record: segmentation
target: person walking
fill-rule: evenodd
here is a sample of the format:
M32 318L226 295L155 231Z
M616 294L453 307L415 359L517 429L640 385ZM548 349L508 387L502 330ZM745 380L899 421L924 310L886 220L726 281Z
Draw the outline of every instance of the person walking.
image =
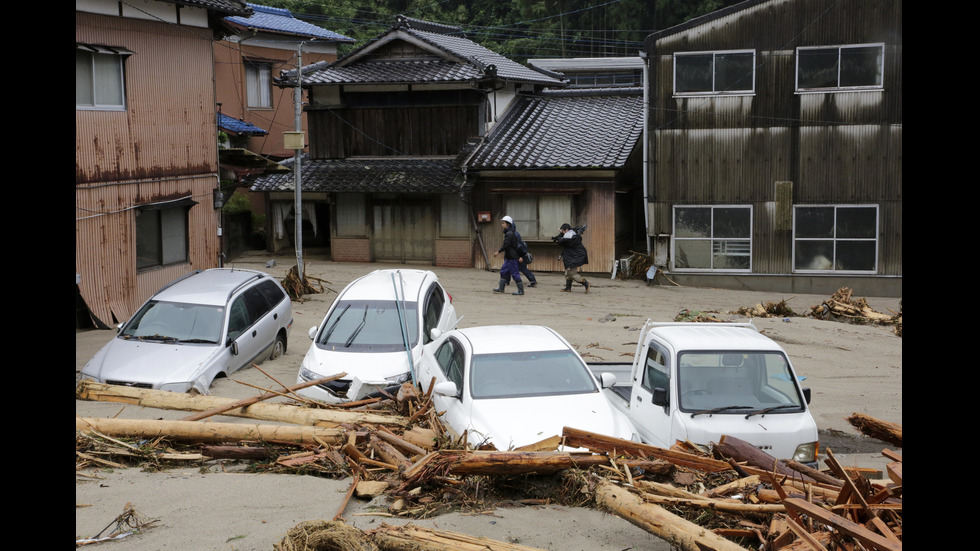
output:
M560 235L556 242L562 247L561 259L565 267L566 284L561 292L571 292L572 281L578 282L583 285L587 294L590 289L590 284L579 272L580 267L588 263L588 253L582 242L581 236L566 222L560 228Z
M518 263L520 273L528 280L528 287L533 288L537 284L535 276L528 266L530 264L530 260L526 245L516 226L516 223L512 223L512 227L517 238L519 258Z
M498 288L492 290L496 293L503 293L511 276L517 285L517 291L511 295L524 295L524 288L519 267L519 260L522 259L519 250L519 241L513 225L513 219L509 216L504 216L501 220L501 225L504 236L503 242L499 250L492 255L495 257L502 252L504 253L504 261L499 273L500 277Z

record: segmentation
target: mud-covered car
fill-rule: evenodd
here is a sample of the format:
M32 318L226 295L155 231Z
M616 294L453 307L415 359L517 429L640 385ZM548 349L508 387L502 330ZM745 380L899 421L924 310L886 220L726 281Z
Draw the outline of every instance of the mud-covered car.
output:
M146 301L129 320L120 325L117 335L93 356L83 369L80 377L103 383L179 392L195 391L207 395L214 378L226 376L248 365L284 355L293 320L291 301L282 286L269 274L252 270L218 268L192 272L168 284Z

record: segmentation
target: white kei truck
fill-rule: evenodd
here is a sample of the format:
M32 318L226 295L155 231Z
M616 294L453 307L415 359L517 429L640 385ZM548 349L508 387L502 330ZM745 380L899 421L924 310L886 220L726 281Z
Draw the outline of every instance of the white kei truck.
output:
M751 323L702 323L680 322L658 323L647 320L640 334L633 363L592 362L588 365L604 387L603 391L614 406L627 414L645 443L668 449L677 440L706 446L718 442L724 434L744 440L778 459L791 459L809 466L816 466L818 450L818 429L808 407L811 394L809 388L802 388L786 352Z

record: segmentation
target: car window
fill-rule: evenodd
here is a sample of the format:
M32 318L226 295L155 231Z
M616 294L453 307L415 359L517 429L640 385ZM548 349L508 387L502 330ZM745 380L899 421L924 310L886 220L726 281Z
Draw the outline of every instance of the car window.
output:
M270 306L269 302L260 290L256 286L246 290L243 294L248 311L250 320L254 323L264 316L270 310Z
M433 284L429 290L426 297L423 315L423 343L427 343L432 341L430 334L431 329L438 327L439 321L441 319L445 302L445 298L443 290L438 284Z
M249 314L244 295L239 295L233 302L229 311L228 340L234 340L246 330L251 323Z
M256 288L266 299L270 309L271 309L278 305L286 296L282 289L277 284L271 280L266 279L257 285Z
M418 341L418 304L414 302L397 302L390 300L339 300L323 324L316 345L330 350L355 352L383 352L404 351L406 339L411 349Z
M470 380L471 393L474 398L494 398L578 394L598 391L586 365L571 349L565 350L482 354L471 357Z
M642 386L652 391L655 388L669 389L669 371L667 365L667 356L663 350L655 343L651 342L649 346L642 379Z
M220 334L223 321L224 310L219 306L156 301L150 301L139 311L125 327L120 335L127 338L145 338L149 337L175 339L182 341L193 342L217 343L220 339Z
M440 346L435 355L438 364L448 380L456 383L457 388L462 388L464 363L465 361L463 352L461 347L455 340L450 338Z

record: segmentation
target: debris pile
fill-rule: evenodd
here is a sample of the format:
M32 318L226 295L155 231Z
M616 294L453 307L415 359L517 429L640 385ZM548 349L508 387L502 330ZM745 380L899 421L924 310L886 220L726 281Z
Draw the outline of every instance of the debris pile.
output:
M306 274L301 280L298 274L298 267L295 265L289 269L281 284L289 296L292 300L296 300L306 294L316 294L325 292L324 283L329 283L331 282ZM316 287L311 281L317 283Z
M724 322L724 320L715 316L711 315L711 312L705 312L687 309L686 308L679 311L679 312L675 317L673 321L678 322Z
M453 510L486 510L502 500L515 504L592 505L617 515L682 549L809 549L817 542L826 549L902 549L901 455L888 449L881 452L891 460L888 483L870 481L863 470L842 467L829 449L825 452L828 470L817 470L792 461L779 461L744 441L725 436L708 449L680 442L666 449L565 427L562 433L517 450L469 449L464 438L448 438L426 390L406 382L398 393L344 407L315 407L291 403L262 403L267 396L289 396L302 384L242 401L83 382L75 389L78 399L108 401L198 412L176 421L76 418L76 470L132 462L162 466L178 461L210 461L221 458L249 460L254 471L301 473L352 479L349 492L333 518L299 524L275 548L281 551L306 551L314 549L531 549L507 543L413 527L383 526L362 535L340 526L344 509L351 498L384 495L391 502L380 515L422 519ZM218 414L272 421L264 424L198 422ZM560 445L588 452L559 451ZM133 439L143 444L129 444L122 439Z
M778 302L765 301L752 307L743 307L729 313L762 318L775 317L786 317L799 316L787 305L787 301L792 299L793 297L789 299L784 299Z
M841 287L829 299L811 307L809 315L817 319L827 320L844 321L857 324L895 325L897 334L901 337L901 329L902 313L883 314L875 311L868 306L866 299L853 297L853 290L847 287Z

